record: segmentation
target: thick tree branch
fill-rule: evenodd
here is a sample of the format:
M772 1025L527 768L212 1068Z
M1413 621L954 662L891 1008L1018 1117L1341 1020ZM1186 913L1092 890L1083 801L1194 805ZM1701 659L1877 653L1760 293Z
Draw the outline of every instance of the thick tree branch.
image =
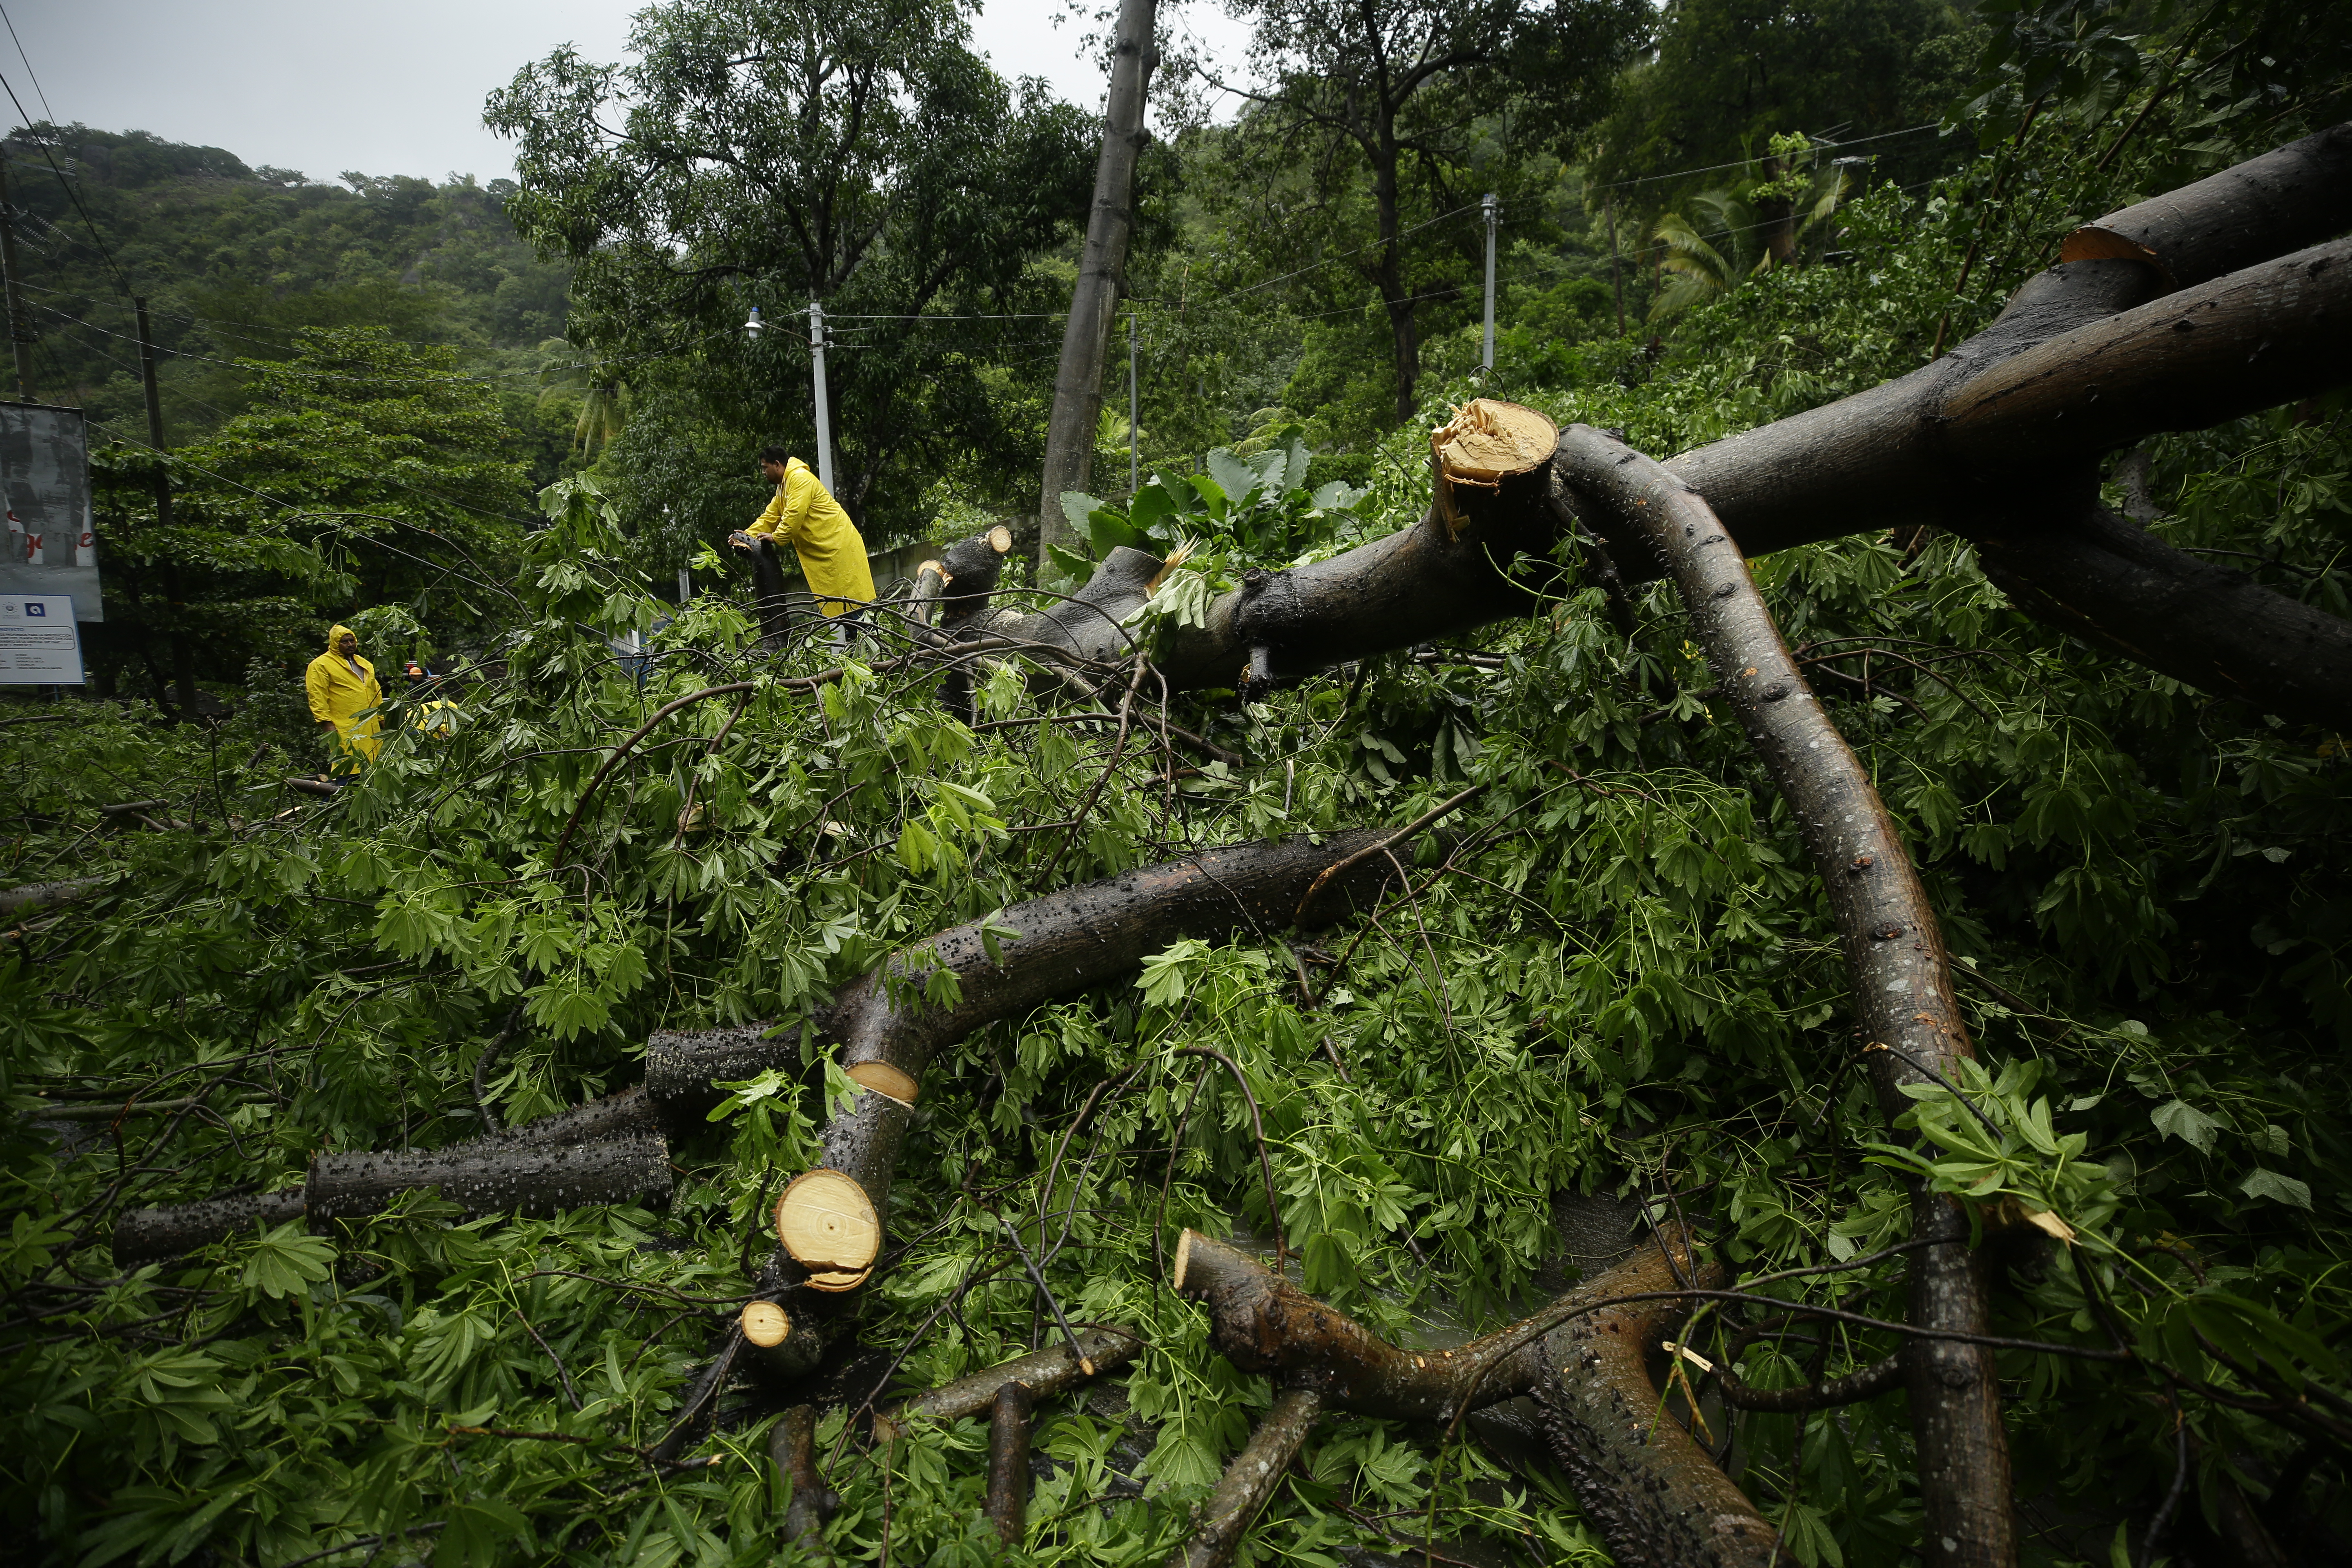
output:
M1906 1087L1948 1081L1973 1052L1952 987L1938 923L1908 855L1866 773L1810 691L1754 586L1745 559L1702 498L1665 469L1603 433L1575 426L1559 442L1563 478L1579 499L1650 542L1653 553L1669 565L1700 644L1744 730L1793 812L1842 938L1857 1026L1876 1048L1865 1053L1882 1113L1891 1122L1909 1108ZM1991 1350L1955 1339L1913 1338L1903 1351L1918 1449L1927 1560L1937 1568L2011 1568L2018 1557L2010 1468ZM1922 1327L1981 1335L1989 1319L1989 1289L1980 1258L1969 1250L1970 1223L1958 1200L1931 1193L1921 1184L1913 1187L1913 1237L1937 1242L1913 1256L1908 1318Z
M1208 1305L1213 1345L1243 1371L1268 1375L1281 1390L1313 1397L1315 1413L1328 1408L1388 1418L1452 1422L1469 1410L1532 1392L1544 1408L1547 1435L1617 1561L1625 1564L1723 1565L1760 1568L1772 1558L1778 1533L1675 1422L1659 1419L1660 1398L1645 1360L1689 1308L1680 1287L1719 1283L1720 1266L1697 1263L1676 1232L1673 1255L1653 1243L1522 1323L1453 1349L1415 1352L1391 1345L1236 1249L1188 1230L1180 1244L1173 1289ZM1221 1563L1223 1555L1202 1556L1203 1542L1227 1554L1243 1524L1233 1513L1250 1503L1254 1443L1229 1473L1186 1562ZM1269 1438L1297 1447L1286 1429Z

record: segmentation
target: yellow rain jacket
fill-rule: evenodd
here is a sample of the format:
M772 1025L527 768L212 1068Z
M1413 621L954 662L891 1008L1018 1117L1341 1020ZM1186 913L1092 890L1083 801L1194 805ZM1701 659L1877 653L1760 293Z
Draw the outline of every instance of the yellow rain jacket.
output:
M305 683L310 710L315 720L332 722L348 759L352 753L372 760L381 748L378 720L372 710L383 702L383 693L372 662L353 655L362 674L354 674L350 661L334 651L334 646L349 628L338 624L328 634L328 649L308 666Z
M785 475L769 506L747 531L754 537L783 540L794 548L808 585L824 616L836 616L875 598L875 587L861 536L845 511L802 460L794 457L787 461Z

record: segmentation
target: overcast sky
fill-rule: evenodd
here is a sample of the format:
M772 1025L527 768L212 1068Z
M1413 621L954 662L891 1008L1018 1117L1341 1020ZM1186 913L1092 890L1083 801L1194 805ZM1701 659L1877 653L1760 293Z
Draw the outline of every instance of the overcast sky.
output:
M512 176L511 146L480 126L482 100L522 66L568 41L593 60L619 59L636 0L409 0L394 7L314 0L0 0L22 46L0 37L0 73L29 115L115 131L142 129L172 141L222 146L252 165L273 164L329 181L349 169L371 174ZM1097 63L1078 57L1079 25L1064 19L1061 0L991 0L974 25L975 43L1004 76L1042 75L1069 100L1097 109L1104 85ZM1183 20L1222 54L1237 58L1244 35L1212 0L1193 0Z

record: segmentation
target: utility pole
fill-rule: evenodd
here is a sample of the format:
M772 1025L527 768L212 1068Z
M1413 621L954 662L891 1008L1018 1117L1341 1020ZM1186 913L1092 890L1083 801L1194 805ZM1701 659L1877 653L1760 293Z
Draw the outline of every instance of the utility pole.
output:
M1482 200L1486 234L1484 333L1482 365L1485 371L1491 373L1495 363L1495 345L1496 240L1499 205L1497 194L1489 192Z
M0 158L0 274L5 274L5 290L8 333L13 350L19 399L28 403L35 400L30 358L30 333L20 294L20 272L16 250L14 216L7 187L5 160Z
M819 479L829 495L834 492L834 470L829 429L829 399L824 354L825 341L824 314L820 302L813 299L809 307L814 372L814 418L818 455Z
M1135 315L1131 307L1129 312L1129 391L1130 496L1139 488L1139 397L1137 366L1137 342Z
M1613 199L1612 194L1606 201L1612 287L1615 296L1617 335L1622 339L1625 332L1622 289L1619 260L1617 233L1614 218Z
M173 521L169 476L164 458L164 435L156 368L156 356L145 299L133 297L140 347L142 376L151 446L157 464L154 496L159 527L169 530ZM168 635L173 674L174 695L184 712L194 713L196 700L192 647L184 631L174 626ZM175 622L184 604L177 565L167 539L161 562L166 593Z

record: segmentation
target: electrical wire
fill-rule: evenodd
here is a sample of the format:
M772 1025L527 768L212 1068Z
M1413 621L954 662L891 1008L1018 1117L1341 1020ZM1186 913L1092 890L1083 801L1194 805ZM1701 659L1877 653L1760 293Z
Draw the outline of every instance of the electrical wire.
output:
M89 230L100 254L114 275L121 292L127 295L131 293L128 279L108 247L73 184L58 167L46 142L37 142L43 156ZM5 76L0 76L0 89L4 89L28 130L31 123L31 118Z
M38 99L42 103L47 122L55 126L56 118L19 37L5 5L0 5L0 22L5 22L10 37L24 64L28 79L34 87Z
M1751 157L1727 163L1666 172L1586 187L1590 189L1612 190L1680 177L1684 175L1741 167L1757 161ZM1942 122L1938 121L1846 142L1824 142L1818 144L1818 150L1832 151L1916 133L1921 131L1939 128Z

